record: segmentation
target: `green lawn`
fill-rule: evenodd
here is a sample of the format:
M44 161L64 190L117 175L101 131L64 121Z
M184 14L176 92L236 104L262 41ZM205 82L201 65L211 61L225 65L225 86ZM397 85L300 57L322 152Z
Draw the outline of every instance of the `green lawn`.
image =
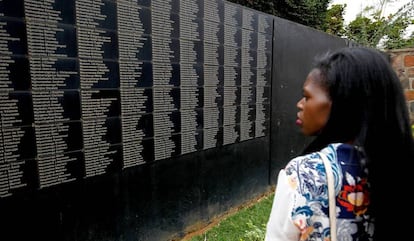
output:
M219 222L217 225L200 235L192 237L189 241L262 241L264 240L266 224L269 216L273 200L274 193L271 193L260 200L260 201L253 205L240 210L236 213L227 217Z

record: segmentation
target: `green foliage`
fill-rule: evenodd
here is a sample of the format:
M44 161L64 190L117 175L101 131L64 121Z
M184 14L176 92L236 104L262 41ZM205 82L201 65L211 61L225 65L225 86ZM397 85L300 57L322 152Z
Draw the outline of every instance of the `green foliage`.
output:
M311 27L321 30L325 22L325 18L327 10L328 5L331 0L228 0L231 2L239 4L256 10L277 16L286 19Z
M393 28L390 28L387 34L387 40L385 43L385 48L388 49L397 49L407 47L414 47L414 32L411 33L411 37L407 39L403 39L400 37L404 34L404 30L408 27L411 22L409 19L405 18L399 18L395 20Z
M273 201L274 193L265 197L253 206L243 209L235 214L228 217L220 222L220 223L203 234L194 237L189 241L259 241L263 241L265 236L265 231L271 208Z
M346 9L346 5L337 4L333 5L328 9L328 5L331 0L227 0L234 3L296 22L337 36L344 37L359 44L376 48L391 49L395 49L409 47L414 47L414 32L406 36L405 32L410 24L414 24L414 0L410 1L394 13L384 17L383 14L386 4L397 1L398 0L379 0L376 5L367 7L351 22L346 26L344 22L343 16Z
M264 224L263 224L260 226L259 227L254 224L253 224L251 220L250 220L247 222L248 230L245 230L245 234L244 237L246 241L260 241L264 240L265 236L266 225Z
M360 15L348 25L347 27L346 25L346 31L345 35L346 35L348 39L363 45L376 47L378 44L380 39L374 37L378 36L377 31L378 26L382 25L384 23L377 22L373 22L370 18Z
M330 34L334 35L341 36L345 33L344 26L344 18L343 18L345 7L346 9L346 4L342 5L340 4L336 4L331 6L332 7L327 10L325 21L323 25L322 30Z
M262 0L227 0L230 2L236 3L241 5L247 7L266 13L273 15L276 15L277 13L274 1Z
M404 34L408 26L413 23L414 9L414 1L409 2L403 6L396 12L387 16L383 16L383 10L386 4L392 0L380 0L380 5L367 7L362 12L358 14L356 18L346 26L344 36L349 39L360 44L376 48L391 49L395 49L407 47L413 47L414 39L413 32L409 38L405 38Z
M318 29L322 29L324 23L329 0L286 0L282 1L275 1L275 5L278 11L278 16L304 25Z

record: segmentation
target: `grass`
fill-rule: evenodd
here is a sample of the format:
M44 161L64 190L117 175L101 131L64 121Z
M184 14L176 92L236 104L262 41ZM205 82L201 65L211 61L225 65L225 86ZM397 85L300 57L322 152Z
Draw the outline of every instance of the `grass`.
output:
M273 200L274 193L271 193L261 199L253 205L246 207L222 220L216 225L202 234L193 237L188 241L264 241L266 224L268 220Z

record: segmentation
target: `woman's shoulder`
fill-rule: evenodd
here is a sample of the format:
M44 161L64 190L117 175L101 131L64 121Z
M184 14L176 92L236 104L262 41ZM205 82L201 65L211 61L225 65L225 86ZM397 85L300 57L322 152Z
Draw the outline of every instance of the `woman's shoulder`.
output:
M304 181L305 180L313 179L321 174L323 170L323 163L317 151L313 153L306 154L304 155L298 156L289 161L285 168L286 175L289 177Z
M332 143L327 146L320 151L314 152L307 154L298 156L292 159L288 163L285 168L286 174L289 176L295 176L298 177L299 175L301 180L307 180L311 179L314 181L318 181L325 176L325 169L323 161L321 158L321 155L324 154L332 164L333 168L337 166L336 159L337 161L337 152L338 148L342 148L342 146L347 144L337 143Z
M326 147L319 151L314 152L298 156L290 160L287 165L285 169L316 169L320 167L320 165L323 165L323 162L321 158L321 153L325 154L328 158L328 159L332 160L334 155L336 154L336 149L342 144L340 143L332 143L334 144L330 144Z
M286 169L296 169L308 167L313 167L317 164L322 162L318 153L319 152L315 152L311 153L298 156L290 160L286 166L285 170Z
M313 152L308 154L298 156L292 159L287 165L287 166L294 165L307 165L317 163L322 163L321 155L324 155L328 157L328 158L331 162L336 160L337 158L338 153L341 153L352 152L356 150L355 146L349 144L341 143L332 143L330 144L318 151Z

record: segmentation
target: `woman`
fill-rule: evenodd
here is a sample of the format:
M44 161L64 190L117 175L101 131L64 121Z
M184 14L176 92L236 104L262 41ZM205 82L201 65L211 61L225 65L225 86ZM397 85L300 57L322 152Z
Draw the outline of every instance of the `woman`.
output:
M268 221L265 241L314 240L328 240L330 236L326 177L325 170L320 154L324 153L331 163L334 175L337 219L337 240L379 240L392 237L388 240L398 240L397 236L408 237L402 228L396 229L404 222L394 218L396 214L396 207L401 206L404 194L395 195L394 189L400 189L395 183L402 186L408 184L406 173L408 162L414 160L414 143L411 131L407 107L401 84L385 55L376 50L362 47L340 49L321 58L307 76L303 86L303 96L297 104L298 111L296 124L300 127L303 134L316 137L304 151L303 155L294 158L279 173L272 210Z

